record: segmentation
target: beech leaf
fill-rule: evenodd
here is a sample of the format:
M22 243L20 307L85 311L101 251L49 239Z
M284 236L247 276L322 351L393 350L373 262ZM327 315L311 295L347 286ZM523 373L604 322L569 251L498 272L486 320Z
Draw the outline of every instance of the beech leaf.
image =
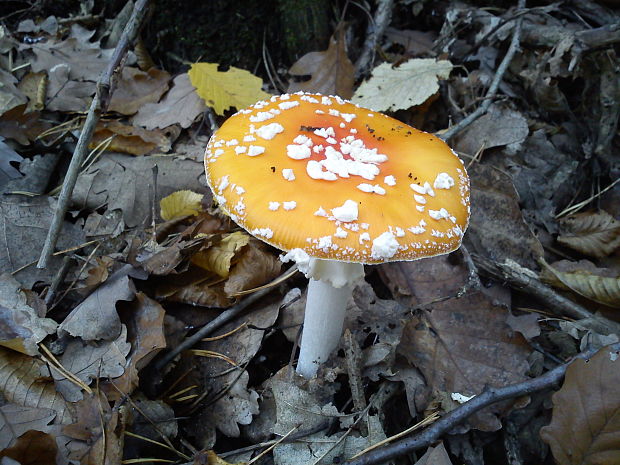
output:
M269 98L270 95L261 90L262 80L247 71L231 66L228 71L218 71L218 63L194 63L188 73L191 82L199 96L219 115L223 115L225 111L232 107L242 109L259 101Z
M371 78L361 84L352 98L352 102L377 111L395 111L401 109L406 109L423 103L439 90L438 79L447 79L452 69L452 65L448 60L424 59L412 59L403 63L396 67L390 63L384 63L373 69Z
M620 461L620 353L604 347L588 360L578 359L571 363L567 370L562 388L553 395L553 412L551 424L541 429L541 437L550 447L556 462L560 465L617 465Z
M601 258L609 255L620 247L620 222L616 220L604 210L597 212L593 212L579 213L562 219L560 223L561 232L557 239L559 243L578 251L586 255Z
M244 232L239 231L225 235L220 242L203 251L200 251L193 255L191 261L195 264L206 270L211 271L224 278L229 277L232 260L239 251L250 242L250 236Z
M173 193L160 200L160 216L165 221L169 221L177 218L181 218L188 215L196 216L202 211L201 202L204 196L195 192L188 190L181 190Z

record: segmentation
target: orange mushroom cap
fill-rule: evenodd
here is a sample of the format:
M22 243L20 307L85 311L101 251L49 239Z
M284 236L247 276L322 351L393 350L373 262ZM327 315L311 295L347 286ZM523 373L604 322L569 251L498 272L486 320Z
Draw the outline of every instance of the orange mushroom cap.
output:
M205 162L207 180L221 208L236 222L258 238L280 249L316 258L366 263L416 259L448 253L459 247L469 219L469 180L463 163L445 142L433 135L417 130L383 114L362 108L338 97L298 93L281 95L258 103L231 116L211 138L206 149Z

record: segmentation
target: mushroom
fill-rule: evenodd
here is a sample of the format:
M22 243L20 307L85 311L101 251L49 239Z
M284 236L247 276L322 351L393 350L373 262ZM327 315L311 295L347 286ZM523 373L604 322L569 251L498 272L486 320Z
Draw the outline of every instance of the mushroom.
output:
M363 276L363 265L424 258L448 253L459 248L469 217L469 182L464 165L448 145L434 135L417 130L383 114L362 108L340 98L300 92L275 96L268 101L262 101L231 116L211 138L206 149L205 162L207 180L221 209L252 235L286 252L282 260L293 260L310 279L297 372L307 378L312 377L338 344L342 331L346 305L355 282Z

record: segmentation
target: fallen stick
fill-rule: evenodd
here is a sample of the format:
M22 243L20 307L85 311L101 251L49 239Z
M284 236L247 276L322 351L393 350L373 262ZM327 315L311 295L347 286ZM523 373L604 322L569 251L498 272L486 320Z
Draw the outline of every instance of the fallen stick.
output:
M45 268L54 252L55 247L61 232L64 218L68 208L81 166L101 114L106 111L109 104L113 79L114 75L122 68L122 60L126 55L130 45L136 38L146 11L146 6L150 0L138 0L133 9L132 15L126 25L107 67L101 75L97 83L95 96L92 101L83 127L74 150L69 167L65 176L52 221L36 268Z
M552 387L562 380L568 367L572 361L578 358L587 359L591 357L596 353L598 349L590 349L579 354L569 362L560 365L541 376L519 383L499 388L489 388L444 416L422 432L413 437L407 438L367 453L355 459L346 461L343 465L373 465L382 463L430 445L442 435L446 433L475 413L492 404L505 400L519 397L541 391ZM620 342L610 346L612 351L620 350Z

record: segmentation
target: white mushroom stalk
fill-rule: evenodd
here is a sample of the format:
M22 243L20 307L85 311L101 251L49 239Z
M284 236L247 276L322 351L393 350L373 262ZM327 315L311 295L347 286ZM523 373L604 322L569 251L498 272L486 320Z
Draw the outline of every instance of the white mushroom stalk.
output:
M299 358L296 371L307 379L315 376L319 366L325 362L332 352L338 345L342 333L347 304L356 281L363 277L363 265L359 263L348 263L329 260L310 259L306 273L310 279L309 283Z

